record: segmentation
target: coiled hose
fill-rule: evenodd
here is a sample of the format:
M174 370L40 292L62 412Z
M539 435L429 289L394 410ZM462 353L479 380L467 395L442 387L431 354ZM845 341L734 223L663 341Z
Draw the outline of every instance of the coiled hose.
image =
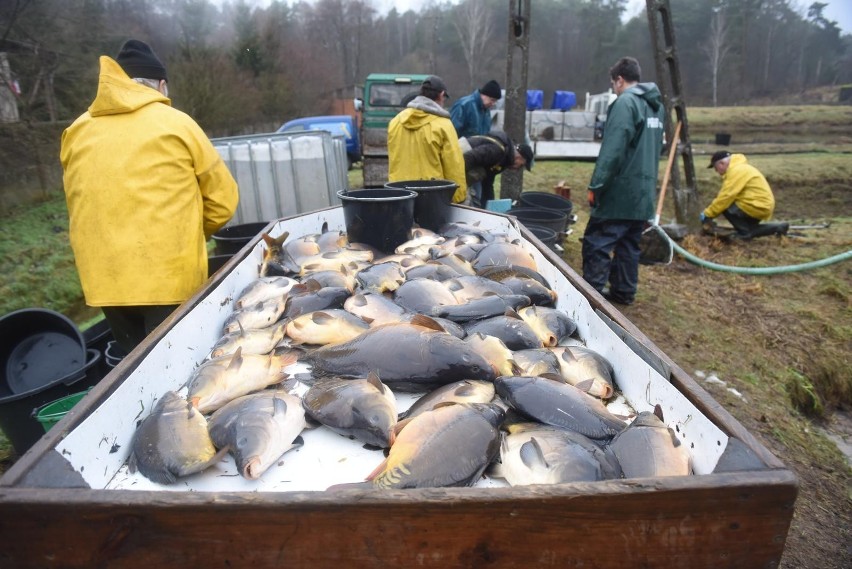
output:
M789 273L824 267L839 262L852 258L852 250L815 261L793 265L789 265L774 267L739 267L717 264L697 257L681 247L657 224L651 226L665 238L676 252L692 263L714 270L739 274L758 275L765 275Z

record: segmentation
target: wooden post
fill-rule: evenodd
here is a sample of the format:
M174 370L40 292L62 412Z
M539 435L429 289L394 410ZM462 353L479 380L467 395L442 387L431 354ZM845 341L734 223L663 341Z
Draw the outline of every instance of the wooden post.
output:
M524 143L526 128L525 120L526 110L526 95L528 75L529 44L531 13L531 0L509 0L507 63L504 130L516 144ZM523 169L517 170L505 170L501 176L501 198L517 199L523 188ZM520 55L519 61L516 62L515 54Z
M10 66L5 52L0 52L0 121L5 123L18 122L20 119L17 106L15 93L12 90L12 79Z

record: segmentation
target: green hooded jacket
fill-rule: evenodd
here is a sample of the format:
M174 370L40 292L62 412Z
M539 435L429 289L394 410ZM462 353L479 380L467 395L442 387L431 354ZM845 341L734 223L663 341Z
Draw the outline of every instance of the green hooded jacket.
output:
M588 189L594 194L594 204L591 209L591 216L605 219L650 220L654 217L656 188L664 128L665 111L660 91L654 83L639 83L627 89L613 102L608 111L601 147Z

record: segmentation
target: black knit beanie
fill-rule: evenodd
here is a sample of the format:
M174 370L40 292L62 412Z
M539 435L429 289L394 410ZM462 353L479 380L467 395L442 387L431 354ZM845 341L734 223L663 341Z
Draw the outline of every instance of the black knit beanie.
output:
M490 80L480 89L480 93L492 98L498 100L502 98L502 94L500 85L494 80Z
M131 78L141 78L157 80L167 80L167 76L165 67L149 45L139 40L132 39L125 42L118 54L116 60L125 72Z

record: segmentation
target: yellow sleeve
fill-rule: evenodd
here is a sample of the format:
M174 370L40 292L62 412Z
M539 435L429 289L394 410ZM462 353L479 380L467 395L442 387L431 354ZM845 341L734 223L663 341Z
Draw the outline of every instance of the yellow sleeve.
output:
M455 129L450 121L448 129L445 129L446 135L446 139L441 156L444 174L447 179L452 181L458 185L453 197L453 203L460 203L464 201L467 195L467 190L464 159Z
M704 214L709 218L714 218L718 216L734 203L736 199L747 183L749 176L749 170L745 168L728 169L728 171L723 178L723 182L719 192L709 206L704 210Z

